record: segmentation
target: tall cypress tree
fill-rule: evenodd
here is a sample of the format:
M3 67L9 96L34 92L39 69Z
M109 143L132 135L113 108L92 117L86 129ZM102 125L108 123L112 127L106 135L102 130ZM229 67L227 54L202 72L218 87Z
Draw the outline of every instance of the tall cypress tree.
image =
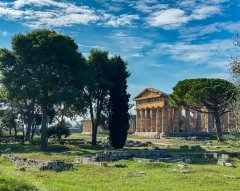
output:
M127 79L130 75L130 74L127 70L127 63L123 61L121 57L120 56L116 56L111 59L112 64L114 67L114 71L112 76L111 81L113 84L111 88L110 88L109 117L109 130L110 142L111 146L117 149L122 148L124 147L127 137L127 135L129 127L129 116L128 109L129 111L129 106L128 104L130 95L127 92Z

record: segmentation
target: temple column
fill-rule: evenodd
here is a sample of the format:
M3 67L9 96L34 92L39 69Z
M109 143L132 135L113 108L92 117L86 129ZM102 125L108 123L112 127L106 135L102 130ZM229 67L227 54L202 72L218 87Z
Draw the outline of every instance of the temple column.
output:
M141 114L140 110L137 110L136 113L136 131L139 132L140 132L140 131L141 125L140 127L141 121Z
M142 109L141 112L141 132L145 132L145 109Z
M175 132L179 132L179 113L178 108L174 108L173 115L173 131Z
M162 130L162 109L161 108L157 108L156 121L156 132L159 132L159 134Z
M173 132L174 130L174 108L170 108L169 106L168 111L168 132Z
M196 132L197 127L196 129L197 121L197 111L192 111L193 115L192 122L193 120L193 126L191 130L194 132Z
M157 110L156 109L152 109L151 112L151 132L156 132L156 114Z
M168 132L168 107L164 106L163 105L162 112L162 132L163 134L167 132Z
M190 111L187 107L185 110L185 131L188 132L190 131Z
M202 130L202 126L201 113L197 111L196 114L196 130L197 132L201 132Z
M146 112L146 132L150 132L151 130L151 122L150 109L147 109Z

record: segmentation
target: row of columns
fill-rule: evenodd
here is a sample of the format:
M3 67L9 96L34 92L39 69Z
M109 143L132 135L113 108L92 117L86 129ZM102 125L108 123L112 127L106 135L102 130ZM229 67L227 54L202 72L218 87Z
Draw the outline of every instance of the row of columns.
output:
M185 131L183 132L213 132L215 125L213 114L202 113L195 111L190 111L189 109L185 109L185 115L183 118L181 108L173 108L165 106L161 108L143 109L137 111L136 122L136 132L156 132L160 133ZM234 119L231 112L226 114L221 117L221 122L223 131L228 131L231 126L234 126Z
M168 130L168 108L166 107L161 107L163 108L151 109L147 109L137 110L136 129L137 132L167 132Z

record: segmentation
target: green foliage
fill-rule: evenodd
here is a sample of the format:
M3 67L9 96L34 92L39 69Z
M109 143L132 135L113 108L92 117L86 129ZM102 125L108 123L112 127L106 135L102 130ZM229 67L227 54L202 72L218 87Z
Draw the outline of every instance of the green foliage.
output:
M60 104L63 102L68 102L72 103L73 93L69 87L76 74L76 67L78 70L83 63L83 59L81 53L78 52L78 47L74 40L69 37L50 30L36 30L25 35L17 34L12 40L12 51L10 51L3 49L0 53L1 70L3 75L2 82L7 89L10 97L16 96L18 100L29 102L36 102L41 108L42 117L41 146L44 151L47 146L46 132L47 124L47 116L49 112L49 108L54 104Z
M33 137L33 138L29 140L29 143L33 145L40 145L41 141L41 137Z
M234 79L234 84L235 84L237 88L237 92L236 101L234 104L234 108L235 112L238 117L237 116L238 124L238 128L237 126L236 131L240 132L240 59L238 54L230 63L230 72L232 76L233 81ZM236 39L234 41L235 44L239 51L240 45L240 35L238 34Z
M104 124L106 117L108 108L108 104L109 90L112 85L110 78L112 74L112 69L113 67L108 57L108 52L95 49L90 52L87 62L88 66L88 70L87 71L89 75L88 82L86 86L85 92L84 96L87 101L87 106L90 112L90 116L92 121L92 144L96 146L96 140L97 130L98 126Z
M188 107L197 108L203 106L205 106L211 110L214 110L211 108L214 108L214 104L218 106L221 105L230 105L235 99L236 90L234 85L231 83L225 80L221 79L214 79L201 78L197 79L189 79L181 81L180 80L177 84L173 89L173 93L170 96L170 100L173 105L184 106Z
M122 148L124 147L128 132L129 126L129 114L128 112L129 108L128 104L130 95L127 92L127 79L130 75L128 71L127 70L127 63L125 63L119 56L117 57L112 58L112 64L114 67L113 76L112 74L111 80L113 84L111 88L110 89L110 99L109 108L110 112L109 119L109 134L110 142L111 146L117 149Z
M43 151L47 149L47 124L51 124L55 120L61 118L68 117L72 119L78 115L84 115L89 111L92 121L93 127L92 140L92 144L96 146L97 129L100 125L106 127L109 114L110 90L113 98L117 96L117 87L120 94L118 98L122 104L120 109L122 113L118 116L123 119L120 123L114 122L114 123L123 125L114 129L120 131L115 134L121 135L121 148L126 140L126 134L128 127L128 108L127 104L129 97L126 92L126 80L129 74L125 72L126 66L122 59L119 63L123 63L122 68L116 64L118 58L109 59L109 52L95 49L90 52L88 59L85 59L78 50L78 47L74 40L68 36L59 34L58 32L49 30L35 30L28 33L15 35L12 39L12 50L0 49L0 63L1 77L0 82L2 86L0 90L0 99L6 101L7 104L16 103L19 119L23 124L27 125L27 130L25 134L25 140L29 140L34 133L37 127L41 122L41 147ZM48 130L49 135L55 134L60 140L61 135L69 135L64 125L57 125ZM114 111L114 118L117 119L117 112ZM119 75L117 70L122 71Z
M15 130L15 135L16 133L16 126L15 117L13 113L11 112L13 111L5 110L0 118L1 125L4 129L6 132L6 130L9 131L9 135L11 136L12 132L12 130Z
M36 187L29 185L24 182L20 182L19 180L7 177L6 176L2 177L1 178L1 173L0 175L0 191L38 191L38 189Z
M214 79L201 78L197 79L188 79L181 81L179 81L173 89L173 93L170 96L170 104L177 106L181 106L202 112L201 108L204 107L209 111L207 112L214 115L215 120L218 139L220 141L222 141L222 137L220 120L220 116L229 111L230 111L233 104L236 99L236 87L231 83L225 80L221 79Z
M231 145L239 148L240 150L240 134L227 134L229 135L224 135L223 138L224 142L225 142Z
M70 132L69 128L66 123L67 122L63 122L52 126L47 129L47 135L48 137L53 136L57 137L58 141L60 141L62 136L66 137L65 138L69 136L70 136Z

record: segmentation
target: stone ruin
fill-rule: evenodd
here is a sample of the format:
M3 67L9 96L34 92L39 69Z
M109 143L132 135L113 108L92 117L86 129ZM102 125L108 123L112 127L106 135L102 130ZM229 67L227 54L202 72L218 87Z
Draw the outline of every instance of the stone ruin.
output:
M153 162L153 161L177 163L179 162L183 162L189 164L191 163L194 158L201 158L203 159L208 158L212 158L219 159L219 164L220 166L220 161L224 159L223 163L221 164L226 164L223 166L230 166L228 159L221 157L222 156L240 157L240 153L207 152L198 145L190 147L184 145L180 148L184 150L194 151L192 154L192 152L173 154L168 154L156 147L152 150L146 150L148 149L142 150L130 150L110 151L106 151L102 153L98 153L94 156L95 155L86 155L82 157L77 157L74 162L76 163L85 164L91 164L99 166L108 166L107 162L111 161L126 160L132 160L143 163Z
M69 170L73 169L73 164L71 163L67 163L63 161L57 160L53 161L49 161L45 162L29 159L25 158L21 158L17 156L13 155L2 155L2 157L9 160L13 162L13 164L20 168L22 170L27 167L34 167L38 169L39 170L51 170L58 171Z

